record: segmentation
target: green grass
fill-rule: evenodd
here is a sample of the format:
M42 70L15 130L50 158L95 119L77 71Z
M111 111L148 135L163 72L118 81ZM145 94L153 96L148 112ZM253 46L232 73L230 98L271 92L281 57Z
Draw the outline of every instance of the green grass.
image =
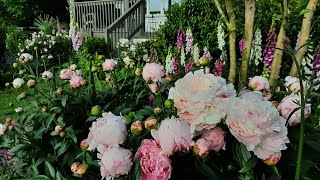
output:
M11 88L7 89L2 88L1 90L0 88L0 123L3 123L7 117L9 117L13 120L17 120L19 117L19 115L15 112L15 108L21 107L22 108L29 103L27 102L22 99L23 100L18 100L16 99L18 95L22 93L28 91L24 88L14 89ZM12 103L11 107L10 104L10 103Z

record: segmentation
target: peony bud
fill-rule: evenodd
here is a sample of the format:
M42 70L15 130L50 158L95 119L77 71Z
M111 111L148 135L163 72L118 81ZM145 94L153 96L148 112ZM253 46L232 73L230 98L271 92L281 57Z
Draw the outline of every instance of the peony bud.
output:
M85 139L81 141L80 146L80 147L82 151L86 151L89 146L89 145L86 140L87 139Z
M139 135L142 131L142 125L141 121L136 121L132 123L130 129L132 134L135 135Z
M97 71L97 67L92 67L91 70L92 72L96 72Z
M10 85L11 84L7 82L6 84L5 82L5 87L9 87Z
M91 115L96 116L100 116L101 114L101 110L102 110L101 106L97 105L93 106L95 107L92 107L91 111Z
M35 80L30 79L27 83L28 88L29 87L31 87L35 86L36 83Z
M59 87L57 90L57 92L59 95L62 94L62 90L63 91L62 87Z
M157 119L153 117L149 117L149 119L148 117L144 123L145 128L149 130L156 129L157 127Z
M60 133L62 130L62 126L61 125L57 125L55 128L55 132Z
M75 64L70 65L70 68L69 68L71 71L75 71L77 69L77 65Z
M281 152L277 152L273 154L263 161L266 165L271 166L272 166L278 163L281 158Z
M47 56L43 55L42 54L41 59L45 59L46 57Z
M208 156L210 149L209 149L210 147L209 142L202 138L201 138L197 140L195 146L193 148L193 152L198 156L202 158L204 158Z
M141 76L142 72L141 68L137 68L135 71L135 75L137 76Z
M202 56L199 61L200 65L205 66L207 66L210 62L210 61L206 56Z
M85 174L88 168L89 168L88 164L83 163L79 165L77 169L76 174L78 174L79 177L80 175L80 177Z
M157 107L158 108L154 108L154 114L159 114L161 110L161 108Z
M41 111L44 112L48 111L47 110L47 108L46 107L42 107Z
M170 83L172 80L172 76L170 75L168 75L165 77L166 83Z
M61 131L63 132L60 132L59 136L60 134L60 137L64 137L65 136L65 132Z
M10 125L8 129L10 131L14 130L13 129L13 125Z
M279 106L279 102L277 101L272 101L272 105L276 108Z
M13 107L13 103L9 103L10 108L12 105Z
M27 71L25 70L19 70L19 74L22 75Z
M16 126L17 124L17 122L16 121L12 121L11 124L11 125Z
M164 104L165 104L165 107L169 109L171 109L173 107L173 103L174 103L172 99L167 99Z
M6 118L6 122L8 123L11 122L11 118Z
M37 50L39 48L35 46L34 49L35 50Z
M13 68L17 68L18 66L18 64L17 63L13 63Z
M81 164L78 162L74 162L71 166L71 171L74 173L76 173L79 165Z

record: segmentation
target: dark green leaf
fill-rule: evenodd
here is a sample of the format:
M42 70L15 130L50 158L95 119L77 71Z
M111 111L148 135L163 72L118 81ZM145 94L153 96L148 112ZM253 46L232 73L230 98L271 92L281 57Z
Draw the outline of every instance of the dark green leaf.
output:
M312 11L309 9L303 9L299 14L299 16L303 15L310 12Z
M209 179L211 180L215 180L217 179L217 175L216 174L210 167L206 165L205 161L201 159L197 159L196 162L197 167L199 171Z
M58 157L64 153L65 151L66 153L66 151L69 147L69 143L66 141L62 141L61 146L58 152L57 157Z
M17 145L12 148L11 148L10 152L13 153L17 152L18 151L22 148L26 146L25 144L19 144Z
M55 179L55 171L52 165L47 161L45 161L45 166L46 168L49 172L52 178Z
M65 107L66 106L66 102L68 98L67 94L66 96L63 97L61 101L62 106Z
M36 176L31 178L31 180L46 180L50 179L50 178L44 175L38 175Z
M246 163L239 171L239 173L244 173L249 171L255 167L258 161L258 157L257 159L255 156L252 156Z

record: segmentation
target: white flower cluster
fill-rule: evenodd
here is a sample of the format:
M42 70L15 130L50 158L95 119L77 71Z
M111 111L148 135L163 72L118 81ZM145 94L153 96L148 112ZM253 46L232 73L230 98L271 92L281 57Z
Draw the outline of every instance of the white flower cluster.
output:
M166 74L172 74L173 72L174 67L173 64L173 60L171 51L169 49L169 52L166 58L166 65L165 70L166 68Z
M224 40L225 35L224 28L224 24L220 21L219 21L217 29L218 46L218 47L222 52L221 57L220 55L220 60L223 62L225 62L227 54L226 53L225 47L226 43L225 38Z
M200 53L199 49L198 44L195 44L193 53L193 57L195 64L199 64L200 54Z
M262 43L262 39L261 30L259 29L258 28L255 32L252 47L250 58L250 63L252 63L254 59L254 63L256 66L259 65L260 61L261 63L263 59L262 58L262 47L261 49Z

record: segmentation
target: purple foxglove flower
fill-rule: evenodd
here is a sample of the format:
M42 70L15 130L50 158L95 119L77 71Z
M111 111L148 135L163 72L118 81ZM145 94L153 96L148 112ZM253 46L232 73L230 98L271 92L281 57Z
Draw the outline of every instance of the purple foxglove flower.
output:
M181 51L182 46L183 48L183 41L182 37L183 39L183 34L180 28L179 27L177 38L177 43L178 53L182 52Z
M244 48L244 42L245 44L244 39L241 39L239 43L240 53L242 53Z

